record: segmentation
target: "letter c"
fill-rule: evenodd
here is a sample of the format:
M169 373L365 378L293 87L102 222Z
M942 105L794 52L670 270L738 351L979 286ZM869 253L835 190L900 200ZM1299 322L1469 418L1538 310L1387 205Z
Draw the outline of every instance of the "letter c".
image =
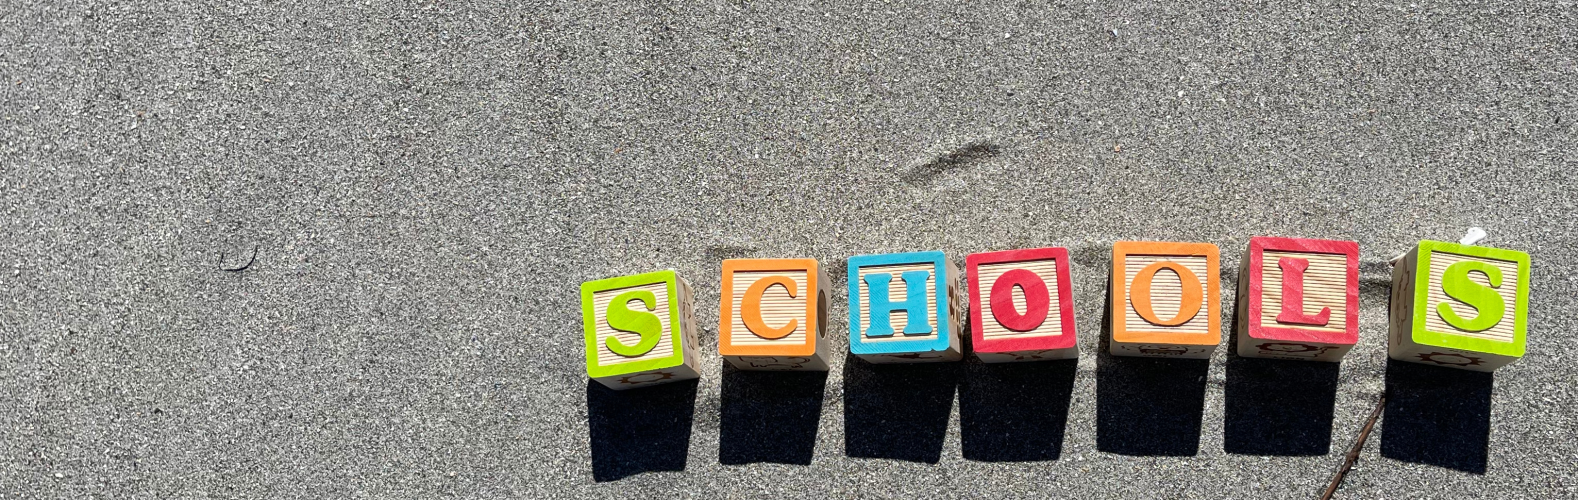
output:
M789 276L775 275L758 280L750 286L744 294L740 313L743 323L753 334L766 339L779 339L787 336L796 330L799 321L791 318L785 326L774 328L767 326L762 318L761 303L766 290L773 285L783 286L792 299L798 295L797 285Z

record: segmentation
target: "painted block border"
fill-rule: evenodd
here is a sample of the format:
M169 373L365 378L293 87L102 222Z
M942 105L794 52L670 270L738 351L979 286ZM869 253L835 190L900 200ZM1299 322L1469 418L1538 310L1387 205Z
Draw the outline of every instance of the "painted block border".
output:
M848 259L847 275L849 299L849 327L850 353L858 355L901 354L905 353L949 350L952 335L948 315L949 301L947 267L944 252L938 251L915 252L853 256ZM866 343L862 341L860 318L859 269L864 267L932 263L934 270L933 291L936 296L936 310L932 313L937 321L934 338L918 340L899 340Z
M814 259L729 259L723 261L720 295L719 355L727 356L815 356L818 336L826 333L819 331L818 303L817 294L822 292L823 283L819 281L819 263ZM776 345L736 346L732 344L732 322L734 311L733 279L736 272L782 271L803 271L807 272L807 284L801 295L808 305L805 315L801 320L807 333L805 343L798 345L784 344Z
M1119 241L1113 243L1113 259L1111 289L1112 308L1111 323L1112 341L1122 343L1143 343L1218 346L1222 341L1219 280L1220 259L1218 246L1210 243L1133 241ZM1203 256L1207 257L1206 293L1204 299L1208 316L1208 332L1199 334L1166 332L1162 331L1130 331L1126 329L1124 309L1129 306L1125 267L1126 256L1131 254L1137 255L1192 256Z
M682 326L677 285L678 278L675 270L662 270L647 273L596 280L582 283L581 294L586 351L587 375L592 378L606 377L657 369L670 368L683 364L685 346L682 342ZM595 308L593 297L595 292L655 284L664 283L668 294L670 335L674 353L663 358L607 366L599 365L596 353L600 347L597 343Z
M1522 358L1525 353L1530 265L1529 254L1519 251L1429 240L1421 240L1418 246L1413 304L1412 331L1413 341L1417 344ZM1514 338L1512 342L1503 342L1448 333L1426 330L1426 315L1432 313L1427 306L1430 283L1430 259L1435 252L1439 252L1513 262L1518 266L1518 286L1514 316Z
M1253 237L1250 241L1248 272L1249 301L1247 315L1249 337L1256 339L1279 340L1333 344L1356 344L1359 334L1359 310L1358 277L1359 251L1357 242L1349 241L1274 237ZM1339 254L1344 256L1346 273L1345 294L1346 309L1345 316L1346 326L1344 333L1326 332L1301 328L1277 326L1267 327L1262 324L1263 270L1263 254L1266 250L1311 253Z
M966 274L968 280L973 351L992 353L1052 349L1062 349L1074 347L1077 343L1074 316L1068 253L1066 248L1056 247L1010 250L969 254L966 258ZM1065 335L1018 339L1012 338L988 340L984 338L982 298L980 293L978 269L980 265L1031 261L1055 260L1057 273L1058 317Z

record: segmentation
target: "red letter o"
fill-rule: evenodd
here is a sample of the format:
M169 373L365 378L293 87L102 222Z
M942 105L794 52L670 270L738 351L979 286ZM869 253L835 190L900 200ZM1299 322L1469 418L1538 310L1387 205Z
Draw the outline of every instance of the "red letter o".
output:
M999 276L993 285L990 300L992 315L997 322L1007 329L1019 332L1030 331L1040 327L1046 319L1050 309L1050 295L1045 283L1036 273L1025 269L1012 269ZM1027 310L1022 314L1016 310L1012 298L1012 289L1017 286L1024 292Z

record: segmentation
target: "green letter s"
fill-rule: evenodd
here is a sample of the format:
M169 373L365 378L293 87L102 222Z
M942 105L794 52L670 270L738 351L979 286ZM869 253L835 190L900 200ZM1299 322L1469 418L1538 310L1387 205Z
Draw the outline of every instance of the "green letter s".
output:
M1465 319L1458 315L1444 302L1437 305L1437 312L1449 325L1465 331L1476 332L1487 330L1500 322L1504 315L1504 307L1503 298L1493 289L1501 287L1502 274L1500 269L1485 262L1473 261L1462 261L1451 265L1443 272L1442 283L1443 291L1450 297L1477 309L1478 314L1471 319ZM1471 271L1476 271L1486 274L1490 287L1471 281L1468 276Z
M649 311L655 308L656 298L652 291L632 291L617 295L608 306L606 321L614 329L641 335L640 341L634 346L627 346L614 337L608 337L606 345L613 352L622 356L633 357L645 354L653 349L661 338L662 326L658 316ZM636 300L642 301L645 311L629 309L629 303Z

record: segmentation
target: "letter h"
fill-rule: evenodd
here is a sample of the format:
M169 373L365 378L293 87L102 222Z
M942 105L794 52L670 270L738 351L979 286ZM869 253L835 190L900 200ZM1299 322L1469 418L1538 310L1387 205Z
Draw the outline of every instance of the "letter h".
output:
M890 284L892 276L886 273L877 273L866 275L863 280L868 284L869 324L865 334L869 337L889 337L895 333L890 321L890 315L894 310L902 308L906 311L907 318L903 333L908 335L932 333L932 328L927 318L927 296L926 285L930 271L904 271L901 276L905 283L906 297L904 301L895 303L890 300Z

